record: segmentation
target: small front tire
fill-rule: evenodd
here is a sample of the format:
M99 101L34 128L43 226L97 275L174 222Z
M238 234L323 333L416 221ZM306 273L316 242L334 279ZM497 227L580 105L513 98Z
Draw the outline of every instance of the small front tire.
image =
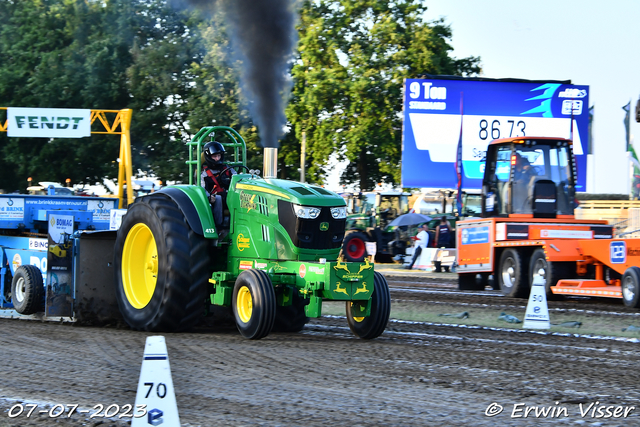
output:
M276 315L276 300L275 293L270 278L264 271L252 269L241 272L235 282L232 298L232 307L237 327L242 336L249 339L260 339L266 337L272 330L274 326Z
M384 331L388 322L390 314L390 294L388 284L383 275L374 271L374 290L371 299L371 309L370 316L366 317L353 317L351 310L351 301L347 301L346 306L346 310L348 323L351 330L355 335L363 339L373 339L381 335Z

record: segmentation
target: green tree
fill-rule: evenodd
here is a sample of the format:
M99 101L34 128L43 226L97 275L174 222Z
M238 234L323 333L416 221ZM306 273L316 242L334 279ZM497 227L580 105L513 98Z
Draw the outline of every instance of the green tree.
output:
M125 71L130 56L128 52L133 28L127 18L132 11L128 1L91 2L80 0L25 0L0 2L0 56L4 59L0 63L0 99L3 106L26 107L119 109L126 107L129 101ZM4 134L1 145L2 157L0 161L0 186L10 190L23 189L27 176L32 176L35 181L43 180L60 181L69 178L74 182L99 182L103 177L116 175L119 138L111 136L95 136L89 139L66 139L18 138L9 140Z
M356 183L363 190L372 189L378 181L395 184L400 181L402 86L405 78L412 78L424 73L468 76L480 72L478 58L455 59L450 56L451 29L441 21L425 22L422 18L427 7L417 0L308 0L303 2L299 27L298 57L292 69L294 84L292 100L288 108L288 118L294 125L296 139L301 140L302 132L306 132L308 172L312 181L322 181L330 154L337 153L340 159L346 159L350 162L340 181L345 184Z

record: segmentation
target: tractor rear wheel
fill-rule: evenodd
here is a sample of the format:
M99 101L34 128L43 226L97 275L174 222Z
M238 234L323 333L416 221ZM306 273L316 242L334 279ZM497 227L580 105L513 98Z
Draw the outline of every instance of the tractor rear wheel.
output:
M625 306L633 308L640 308L640 268L633 266L626 270L622 277L621 282L623 301Z
M563 298L563 296L554 294L551 292L550 287L555 285L560 279L572 279L575 275L575 263L565 262L547 262L543 248L538 248L533 253L531 257L529 275L530 283L533 283L533 279L535 275L542 275L545 280L546 295L548 300L558 300Z
M518 298L527 298L529 291L528 270L526 267L527 264L522 253L516 249L505 249L500 258L498 277L501 291L505 296Z
M343 254L346 261L351 262L363 262L366 255L366 243L368 240L365 234L361 232L353 232L346 235L343 244Z
M294 288L292 295L292 303L288 306L276 306L276 316L273 331L280 332L300 332L309 321L309 317L306 316L305 307L308 304L309 300L302 297L300 295L297 288Z
M170 332L189 329L203 316L205 309L208 262L207 241L190 228L182 212L173 200L160 194L145 197L131 205L123 219L116 239L115 252L116 296L120 311L128 325L135 330Z
M11 290L12 302L15 310L20 314L29 315L42 311L44 307L44 287L42 275L39 269L32 265L22 265L16 269L11 285Z
M388 322L390 314L390 294L388 284L384 276L378 272L374 272L374 290L371 299L371 309L370 316L366 317L354 317L352 313L350 300L346 304L346 310L348 323L351 330L355 335L363 339L372 339L381 335L384 331Z
M237 327L242 336L249 339L260 339L268 335L272 330L274 326L276 315L276 298L273 286L269 277L264 271L253 269L249 269L240 273L235 282L232 298L232 307Z

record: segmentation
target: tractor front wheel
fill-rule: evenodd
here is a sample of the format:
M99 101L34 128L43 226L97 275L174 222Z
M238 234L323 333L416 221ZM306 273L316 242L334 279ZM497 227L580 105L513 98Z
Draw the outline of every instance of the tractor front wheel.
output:
M145 197L131 205L123 219L116 239L115 252L116 296L120 311L128 325L135 330L172 332L188 329L193 326L205 312L205 297L208 274L208 256L206 240L191 229L182 212L173 200L160 194Z
M241 272L235 282L232 298L232 307L237 327L242 336L249 339L260 339L268 335L273 329L276 316L276 298L273 286L269 277L264 271L252 269Z
M44 304L44 288L42 275L39 269L32 265L22 265L16 269L11 286L11 292L12 302L16 311L21 314L29 315L43 310Z
M366 317L354 317L352 313L350 300L346 304L346 310L348 323L351 330L358 337L364 339L373 339L381 335L384 331L388 322L390 314L390 294L388 284L383 275L374 271L374 290L371 299L371 309L370 316Z

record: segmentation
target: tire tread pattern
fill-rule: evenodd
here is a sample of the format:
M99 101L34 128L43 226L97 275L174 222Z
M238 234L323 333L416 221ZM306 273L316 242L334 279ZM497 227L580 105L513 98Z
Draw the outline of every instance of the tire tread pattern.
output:
M130 207L128 212L141 217L140 220L133 219L133 224L143 222L153 230L151 223L159 222L163 236L154 235L158 249L159 264L157 285L164 286L161 293L161 300L154 304L158 292L154 293L152 300L143 310L147 310L152 305L155 312L141 321L126 315L131 310L135 310L128 303L122 289L122 279L120 275L120 263L125 237L119 233L116 245L116 274L118 278L118 301L123 315L128 324L134 329L152 332L175 332L189 329L194 326L204 313L208 262L207 241L190 228L182 212L172 199L159 195L144 197ZM127 223L127 216L124 217L122 227Z

